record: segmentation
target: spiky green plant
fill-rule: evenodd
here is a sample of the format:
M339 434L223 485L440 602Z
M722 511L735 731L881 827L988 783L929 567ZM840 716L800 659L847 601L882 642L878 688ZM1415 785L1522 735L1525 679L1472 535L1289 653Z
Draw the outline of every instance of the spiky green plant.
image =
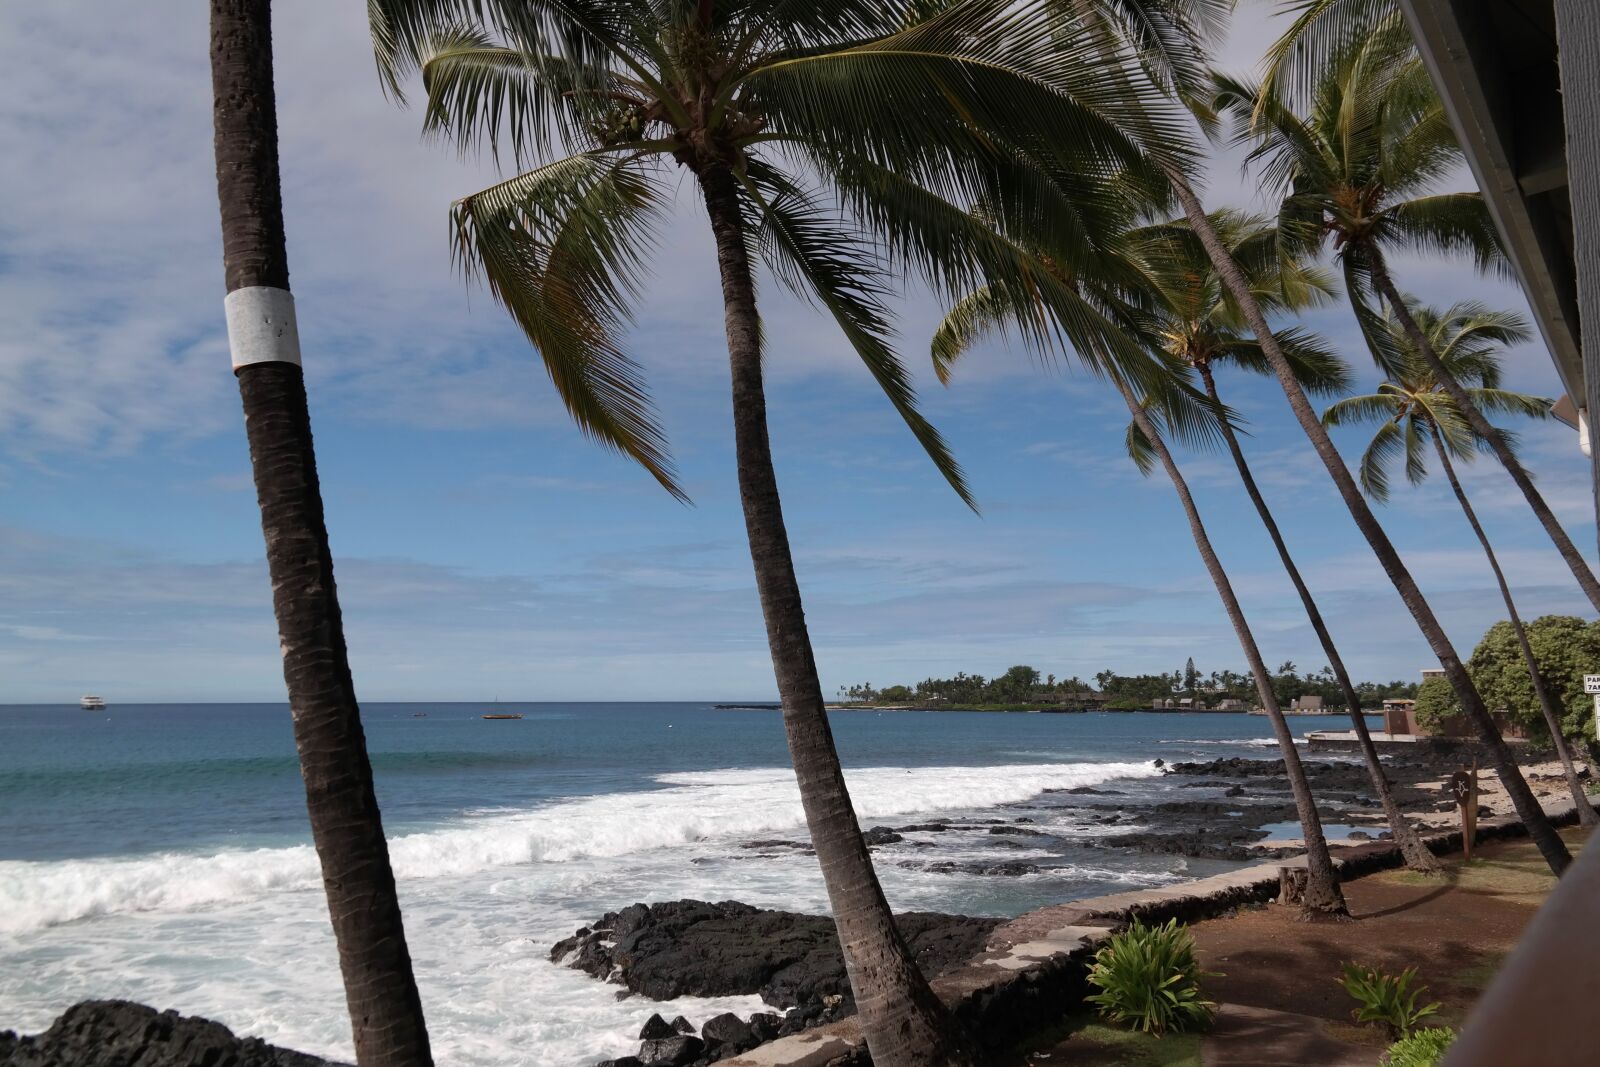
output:
M1203 998L1200 979L1221 975L1200 969L1192 935L1174 919L1163 925L1149 926L1135 919L1129 929L1112 937L1096 954L1087 979L1098 991L1086 997L1108 1021L1153 1034L1204 1028L1210 1021L1216 1004Z
M1373 968L1345 962L1342 966L1340 985L1358 1003L1351 1013L1357 1022L1382 1024L1394 1038L1404 1037L1423 1019L1436 1013L1441 1006L1439 1002L1419 1004L1417 1000L1427 992L1426 987L1412 987L1418 971L1415 967L1408 967L1397 976Z

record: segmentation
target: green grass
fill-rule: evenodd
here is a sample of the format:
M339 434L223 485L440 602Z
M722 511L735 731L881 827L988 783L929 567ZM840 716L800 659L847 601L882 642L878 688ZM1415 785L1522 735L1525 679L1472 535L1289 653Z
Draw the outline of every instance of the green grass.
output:
M1026 1045L1016 1050L1016 1056L998 1061L1005 1064L1045 1064L1066 1063L1076 1067L1200 1067L1201 1034L1180 1033L1157 1037L1108 1025L1089 1012L1079 1012L1064 1019L1060 1025L1050 1030L1036 1033ZM1045 1049L1051 1053L1048 1060L1029 1060L1028 1052Z

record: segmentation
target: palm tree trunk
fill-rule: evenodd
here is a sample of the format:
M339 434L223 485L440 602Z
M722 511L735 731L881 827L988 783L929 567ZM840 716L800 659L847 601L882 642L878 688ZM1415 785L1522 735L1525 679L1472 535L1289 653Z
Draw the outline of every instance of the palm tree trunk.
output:
M1221 241L1194 192L1179 172L1168 170L1168 177L1184 207L1186 216L1259 341L1302 428L1334 482L1344 503L1436 656L1459 701L1474 726L1522 822L1553 872L1560 875L1571 862L1571 855L1527 785L1511 751L1499 733L1461 661L1423 595L1357 487L1347 468L1302 390L1240 268Z
M780 698L786 735L809 831L824 878L863 1031L873 1062L880 1067L956 1067L974 1062L953 1019L927 983L897 929L873 867L850 800L826 712L785 527L767 431L759 320L735 179L725 165L712 162L698 171L716 242L730 358L738 478L748 540Z
M1145 435L1160 460L1182 503L1194 540L1244 652L1281 751L1306 846L1308 877L1303 904L1305 914L1320 916L1348 916L1348 911L1328 851L1316 806L1292 736L1272 686L1271 679L1230 582L1213 547L1186 482L1152 421L1127 384L1113 373L1112 378L1121 393L1139 430Z
M1489 443L1497 458L1519 488L1596 611L1600 611L1600 583L1551 510L1501 433L1478 409L1467 392L1442 361L1429 339L1416 322L1389 273L1383 255L1376 249L1369 249L1373 278L1384 298L1390 304L1409 339L1424 357L1437 380L1466 419L1473 432Z
M1408 867L1417 871L1435 873L1443 868L1399 808L1361 711L1360 701L1322 616L1288 549L1277 523L1259 489L1231 425L1226 418L1219 417L1218 422L1247 492L1278 553L1286 573L1294 586L1309 620L1322 646L1348 708L1375 793L1379 799L1394 839ZM1221 415L1222 407L1210 365L1202 362L1198 368L1208 395Z
M412 970L349 666L324 519L290 295L279 179L269 0L212 0L210 45L214 93L215 151L231 341L263 527L288 693L314 844L319 857L351 1020L357 1061L363 1067L424 1067L432 1062L423 1013Z
M1482 547L1494 574L1530 677L1535 696L1547 725L1581 824L1590 827L1600 825L1600 817L1588 801L1573 764L1570 749L1562 732L1561 719L1545 684L1522 621L1515 605L1511 591L1488 538L1459 480L1438 428L1430 422L1429 430L1443 469L1459 503Z

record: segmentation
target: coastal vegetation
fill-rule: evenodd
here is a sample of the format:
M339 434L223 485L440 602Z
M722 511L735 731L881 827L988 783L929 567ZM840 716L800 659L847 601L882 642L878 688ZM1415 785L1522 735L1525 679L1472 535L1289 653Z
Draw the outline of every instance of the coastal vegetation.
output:
M1051 310L1078 340L1137 360L1116 329L962 202L970 195L995 205L1042 196L1060 224L1076 226L1096 205L1070 192L1105 187L1106 172L1147 187L1190 156L1166 85L1149 78L1192 33L1181 5L1141 1L1136 21L1120 3L1077 5L980 0L949 4L819 3L556 5L454 0L375 0L369 7L375 53L395 95L404 76L419 71L427 94L426 127L467 151L505 152L521 173L457 201L451 211L456 259L469 279L481 279L530 339L573 418L588 435L638 461L672 494L684 499L637 365L619 341L642 289L641 266L679 173L689 177L703 201L715 243L725 313L738 483L749 547L801 800L844 948L865 1038L879 1066L970 1063L969 1045L923 977L895 927L853 810L828 722L794 567L768 437L754 251L779 281L827 311L959 498L974 501L941 436L918 414L909 377L890 344L886 293L907 272L948 293L985 283L1054 294Z
M1454 467L1482 452L1496 456L1597 611L1600 586L1491 416L1545 417L1547 400L1500 389L1499 349L1528 335L1515 317L1466 304L1439 311L1408 302L1390 268L1399 254L1428 253L1503 270L1501 243L1479 193L1438 190L1461 162L1450 125L1394 4L1311 0L1273 51L1260 84L1212 73L1209 51L1230 5L1222 0L1018 0L610 3L497 0L369 0L372 42L386 90L398 101L420 79L424 130L460 151L511 164L513 175L455 201L449 212L453 262L515 320L582 433L639 463L673 499L688 502L628 335L646 293L646 260L683 183L708 222L723 310L738 498L790 757L861 1029L877 1067L976 1064L975 1044L936 994L889 907L869 847L900 841L899 830L863 835L830 726L768 434L767 366L796 353L763 330L757 280L766 276L826 313L959 500L976 511L976 496L943 436L920 414L912 375L894 346L892 297L909 279L933 292L947 310L928 343L934 372L946 385L980 340L1002 335L1040 359L1086 371L1113 391L1131 419L1121 439L1139 472L1164 471L1247 668L1202 672L1058 678L1029 667L838 692L853 704L1048 709L1255 704L1269 716L1307 857L1306 914L1349 918L1312 786L1283 713L1293 699L1314 694L1350 713L1374 793L1411 868L1438 868L1400 809L1361 713L1389 697L1416 694L1419 719L1469 721L1545 864L1558 875L1570 860L1490 712L1549 734L1586 823L1594 823L1567 741L1600 755L1579 677L1600 661L1600 623L1550 616L1526 624ZM268 0L211 0L217 183L233 344L307 807L338 950L358 1064L421 1067L432 1059L348 663L300 367L286 347L293 327L278 169ZM1219 371L1271 374L1344 503L1445 674L1424 684L1355 682L1252 470ZM1385 498L1394 461L1414 484L1437 462L1484 551L1508 614L1464 662L1368 502ZM1275 550L1328 665L1305 675L1290 661L1270 670L1179 458L1222 446ZM1193 939L1182 927L1134 925L1096 955L1090 1000L1112 1020L1158 1035L1209 1020ZM1273 217L1206 207L1195 187L1203 152L1191 128L1246 148ZM1344 983L1364 1014L1404 1037L1431 1008L1417 1005L1413 974L1347 967ZM1342 291L1383 382L1370 394L1348 397L1356 372L1298 319ZM1354 478L1326 429L1360 419L1379 424ZM1390 1061L1437 1055L1449 1032L1422 1031Z
M1107 1021L1154 1035L1204 1028L1211 1020L1216 1005L1204 997L1200 981L1211 976L1199 966L1192 935L1173 918L1164 924L1148 925L1136 918L1127 930L1115 935L1096 953L1087 980L1097 990L1085 998Z
M1482 267L1492 267L1499 255L1492 224L1462 229L1462 222L1485 218L1479 193L1447 194L1418 198L1423 207L1407 209L1405 199L1437 181L1460 152L1415 50L1397 16L1363 36L1345 36L1316 73L1306 115L1297 114L1269 82L1254 88L1220 77L1211 115L1231 111L1237 120L1237 140L1249 146L1267 187L1283 198L1279 232L1297 231L1306 250L1321 249L1324 236L1343 228L1335 245L1363 331L1371 335L1370 317L1358 297L1362 279L1376 271L1387 279L1377 238L1381 235L1401 246L1430 252L1467 253ZM1538 803L1434 611L1360 491L1300 385L1261 304L1185 178L1176 172L1168 174L1185 212L1268 359L1294 415L1363 536L1431 648L1531 836L1555 873L1564 872L1572 857ZM1379 289L1387 296L1392 286L1380 281ZM1305 34L1303 21L1289 32Z
M1155 709L1172 702L1190 701L1184 709L1242 711L1254 706L1255 692L1251 678L1229 668L1202 674L1191 657L1183 668L1167 673L1124 675L1108 668L1095 674L1091 683L1076 676L1061 678L1028 665L1015 665L993 678L961 671L948 678L930 677L915 683L896 683L879 687L868 681L839 687L837 693L840 703L866 706L911 705L957 709L1000 709L1005 708L1133 711ZM1307 696L1320 697L1329 707L1339 702L1344 690L1332 666L1304 672L1292 661L1285 661L1269 674L1273 691L1282 705ZM1381 711L1383 700L1415 698L1420 683L1395 680L1387 682L1366 681L1351 683L1361 707L1371 713Z
M1563 735L1571 744L1582 746L1592 761L1597 757L1593 698L1584 691L1583 676L1600 663L1600 622L1587 621L1574 616L1549 615L1527 621L1524 630L1547 698L1556 706ZM1535 737L1547 736L1550 726L1527 666L1522 644L1508 619L1493 624L1474 649L1466 665L1484 698ZM1420 724L1435 726L1462 713L1450 687L1438 678L1426 679L1418 688L1416 711Z
M1458 384L1457 391L1447 390L1431 364L1422 358L1410 333L1391 320L1387 333L1372 339L1382 347L1389 375L1374 394L1350 397L1333 404L1323 416L1330 426L1352 421L1378 421L1380 427L1360 459L1361 482L1369 494L1380 501L1388 496L1388 463L1403 455L1407 480L1419 486L1428 475L1424 455L1429 445L1485 555L1496 582L1536 700L1582 822L1588 826L1600 825L1600 818L1588 804L1560 723L1562 715L1542 676L1509 585L1491 543L1456 472L1456 462L1470 462L1487 443L1460 412L1459 391L1479 410L1538 419L1546 418L1553 401L1500 388L1500 346L1526 339L1528 331L1518 316L1470 304L1458 304L1442 312L1421 306L1411 310L1411 320L1438 354L1435 360ZM1508 437L1501 446L1515 453Z

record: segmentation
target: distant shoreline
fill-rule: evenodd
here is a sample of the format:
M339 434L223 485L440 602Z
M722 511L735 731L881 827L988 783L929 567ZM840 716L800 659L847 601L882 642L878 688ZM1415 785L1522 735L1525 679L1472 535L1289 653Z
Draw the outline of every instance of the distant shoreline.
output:
M1054 704L956 704L950 703L933 705L894 703L826 703L825 709L831 711L864 711L1068 714L1173 714L1207 716L1227 715L1264 716L1265 712L1235 709L1127 708L1071 707ZM774 702L724 702L711 705L714 710L747 711L780 711L781 704ZM1284 711L1285 716L1324 717L1340 718L1349 716L1347 710L1325 710L1318 711ZM1363 709L1364 714L1371 716L1382 714L1379 709Z

